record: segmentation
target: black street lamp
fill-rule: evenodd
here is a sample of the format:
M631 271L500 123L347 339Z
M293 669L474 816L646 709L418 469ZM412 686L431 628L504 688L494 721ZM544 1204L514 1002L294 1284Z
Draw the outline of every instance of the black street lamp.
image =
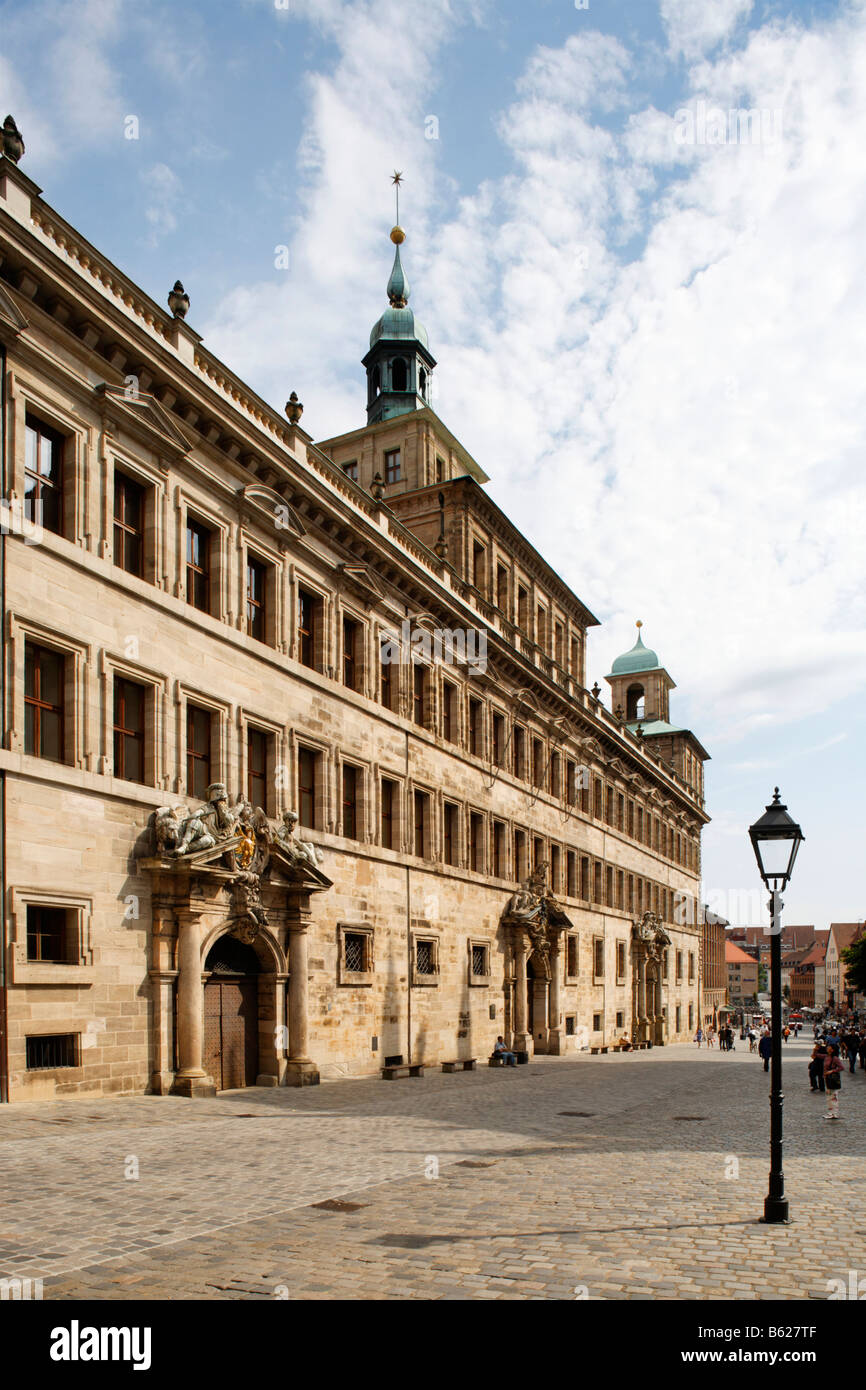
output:
M782 1160L783 1148L783 1119L781 1011L781 912L783 905L781 894L790 880L800 844L805 838L800 828L787 813L787 808L780 802L778 786L771 804L755 824L750 827L749 834L763 882L771 894L769 905L771 916L771 1093L771 1164L768 1195L765 1200L763 1220L768 1223L787 1223L789 1219L788 1201L785 1196Z

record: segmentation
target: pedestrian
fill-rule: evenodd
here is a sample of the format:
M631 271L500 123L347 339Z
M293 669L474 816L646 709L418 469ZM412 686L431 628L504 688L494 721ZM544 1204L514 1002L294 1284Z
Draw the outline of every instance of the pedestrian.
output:
M850 1073L854 1075L860 1044L860 1035L855 1029L851 1028L847 1033L844 1040L849 1064Z
M699 1049L703 1040L703 1029L699 1026L696 1031L695 1038L696 1045Z
M715 1034L712 1027L707 1030L706 1038L707 1048L713 1048L715 1040Z
M750 1053L755 1053L757 1049L757 1031L751 1026L748 1033L749 1045L749 1049Z
M866 1032L861 1033L858 1053L859 1051L860 1066L861 1070L866 1070Z
M503 1037L500 1034L497 1038L493 1051L494 1056L501 1057L506 1066L516 1066L516 1055L506 1047Z
M826 1057L826 1046L820 1040L816 1040L808 1066L811 1092L817 1093L825 1091L824 1072L824 1064Z
M761 1037L758 1046L758 1052L764 1063L764 1072L769 1071L769 1065L772 1052L772 1041L769 1032L765 1032Z
M830 1044L824 1064L824 1076L825 1086L828 1093L828 1109L824 1119L839 1120L839 1092L841 1088L843 1067L839 1054L839 1046Z
M783 1030L783 1038L786 1045L790 1036L790 1028L786 1025Z

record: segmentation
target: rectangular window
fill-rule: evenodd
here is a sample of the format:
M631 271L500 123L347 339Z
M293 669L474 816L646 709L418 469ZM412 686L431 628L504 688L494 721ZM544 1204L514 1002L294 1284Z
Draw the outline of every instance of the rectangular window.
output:
M624 981L626 974L626 947L624 941L617 941L616 946L616 972L618 981Z
M634 818L635 808L633 800L629 800L628 804L627 821L627 833L630 838L634 838Z
M479 944L472 944L471 951L471 967L472 975L476 977L485 977L489 975L489 947Z
M627 907L630 912L634 910L635 902L635 888L633 875L629 874L628 877L628 890Z
M210 710L187 703L187 793L191 796L204 800L207 787L212 783L211 766L212 761L211 748L212 714Z
M125 678L115 677L113 695L113 761L114 775L119 778L141 784L145 783L145 716L147 692L146 688Z
M385 451L385 481L387 485L401 481L401 454L400 449Z
M580 863L580 898L585 901L589 901L590 891L590 862L588 858L582 857Z
M551 890L557 894L560 890L561 858L561 851L558 845L551 846L550 857L550 884Z
M683 967L683 952L680 950L676 950L676 982L678 983L682 981Z
M695 956L694 952L689 952L688 963L688 978L690 983L693 983L695 979Z
M546 650L547 640L547 617L546 610L542 607L538 605L536 619L536 641L539 646Z
M358 660L360 641L360 623L344 617L343 622L343 683L349 690L357 691L359 687L359 667Z
M566 938L566 968L568 977L575 978L579 975L579 938L575 935L568 935Z
M522 778L524 775L525 761L525 732L519 725L515 725L513 731L513 773L516 778Z
M379 653L380 657L380 671L379 694L380 702L387 710L393 710L393 704L395 689L392 674L392 664L390 658L393 652L392 639L386 637L380 639Z
M427 669L422 665L415 663L413 667L413 721L418 727L426 728L426 703L427 681Z
M593 1013L593 1032L602 1032L602 1013Z
M625 803L625 797L621 794L617 794L616 826L620 831L624 831Z
M381 842L383 847L391 849L398 849L398 826L396 822L398 802L398 790L397 785L393 780L383 778L381 785Z
M209 529L200 523L188 518L186 530L186 586L187 602L201 611L208 613L211 607L210 600L210 555L212 534Z
M562 779L561 774L562 762L560 753L554 752L551 756L549 765L550 769L549 776L549 786L550 794L558 799L561 795Z
M352 460L341 465L344 475L351 480L357 482L358 480L358 460Z
M449 742L456 742L456 700L457 692L455 687L451 682L443 681L442 710L443 738Z
M605 959L604 942L603 938L594 938L593 943L593 973L595 979L603 979L605 972Z
M509 614L509 573L506 567L498 563L497 568L496 593L496 602L499 609L505 614Z
M428 808L429 798L427 794L416 790L414 794L414 852L417 857L426 858L428 839L428 827L429 813Z
M479 757L483 756L483 704L479 699L470 698L468 715L469 721L469 750L471 754Z
M601 781L596 779L594 783L594 800L593 815L596 820L601 820L603 813L603 786Z
M568 850L566 857L566 895L570 898L577 898L577 856L575 852Z
M545 841L540 837L533 837L533 862L532 864L533 870L537 870L544 860L545 854Z
M540 788L543 784L545 767L544 746L541 740L534 738L532 741L532 761L533 785Z
M32 905L27 905L27 961L34 962L69 964L77 964L77 941L71 928L70 918L72 914L63 908Z
M606 866L605 873L605 904L610 907L614 907L614 872L612 866Z
M344 764L342 770L342 833L344 837L357 840L358 816L357 792L358 788L358 770L352 765Z
M416 940L415 947L415 974L428 976L436 974L435 944L434 940Z
M346 971L353 973L366 973L369 969L369 937L367 933L357 933L345 932L343 936L344 948L344 967Z
M57 762L64 762L65 658L59 653L26 641L25 646L25 753Z
M249 726L247 732L247 799L254 808L260 807L267 813L268 807L268 733Z
M566 1036L574 1036L576 1032L576 1015L565 1015L565 1030Z
M527 875L526 850L526 833L521 830L514 830L514 877L518 882L523 882Z
M480 813L470 813L470 867L472 871L480 874L485 872L484 853L484 819Z
M481 594L486 596L486 546L474 540L473 545L472 565L473 585Z
M682 1011L680 1005L677 1005L675 1012L675 1030L678 1034L681 1030L681 1017Z
M144 509L145 489L124 474L114 471L114 502L113 563L126 572L139 577L143 576L144 546Z
M688 1007L688 1016L689 1022L688 1024L690 1032L694 1027L694 1005L690 1003Z
M619 1029L624 1027L624 1011L617 1011L616 1016L616 1028Z
M492 717L493 749L494 762L496 766L501 767L505 756L505 716L495 712Z
M445 864L456 867L458 851L458 808L454 803L445 802L443 809L443 859Z
M602 864L596 860L593 865L593 897L592 899L595 904L600 905L602 901Z
M298 593L298 658L301 664L311 669L317 669L317 651L321 613L321 599L309 591L299 588Z
M36 1070L77 1067L78 1035L72 1033L64 1035L44 1035L26 1038L26 1067L27 1071Z
M506 844L505 840L506 832L506 825L499 821L493 821L492 828L492 868L493 876L501 879L506 877Z
M445 460L440 456L436 456L436 480L438 484L445 480L446 470Z
M624 908L624 871L618 869L617 874L616 903L616 907L621 910Z
M247 586L246 603L247 631L250 636L264 643L267 639L267 612L266 608L267 592L268 566L248 554L247 559Z
M554 639L555 660L561 668L564 664L564 631L562 623L556 622L554 629L555 641Z
M65 440L62 435L31 415L27 415L25 423L25 516L28 521L58 535L63 535L63 504Z
M612 826L615 824L615 793L613 788L609 786L606 788L605 809L605 818L607 823Z
M638 842L643 842L643 809L639 804L636 808L636 833L635 837Z
M570 651L570 669L571 675L577 679L581 679L581 653L580 640L576 637L572 637Z
M570 806L575 806L577 799L577 767L573 760L566 759L566 803Z
M528 635L528 591L521 585L519 585L517 595L517 623L522 632Z
M318 789L320 754L312 749L301 747L298 752L298 808L300 826L317 829L317 793Z

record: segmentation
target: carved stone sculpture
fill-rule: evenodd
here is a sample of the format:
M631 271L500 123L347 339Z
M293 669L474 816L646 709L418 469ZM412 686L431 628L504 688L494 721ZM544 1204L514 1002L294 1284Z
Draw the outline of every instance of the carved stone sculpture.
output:
M24 141L14 119L10 114L4 120L2 131L3 137L3 154L17 164L25 151Z
M259 874L248 872L239 872L232 883L232 908L230 933L245 944L250 945L254 942L260 929L268 924L268 919L261 901L261 882Z
M324 857L316 844L294 838L299 818L295 810L287 810L283 812L282 824L277 826L272 840L296 863L308 863L316 869Z

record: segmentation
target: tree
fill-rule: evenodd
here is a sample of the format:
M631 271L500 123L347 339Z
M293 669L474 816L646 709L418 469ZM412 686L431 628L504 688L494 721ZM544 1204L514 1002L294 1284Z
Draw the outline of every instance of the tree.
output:
M847 974L848 988L860 993L866 993L866 933L863 933L853 944L840 952L840 957L847 968Z
M760 993L767 992L768 974L767 968L764 964L759 964L758 977L758 992Z

